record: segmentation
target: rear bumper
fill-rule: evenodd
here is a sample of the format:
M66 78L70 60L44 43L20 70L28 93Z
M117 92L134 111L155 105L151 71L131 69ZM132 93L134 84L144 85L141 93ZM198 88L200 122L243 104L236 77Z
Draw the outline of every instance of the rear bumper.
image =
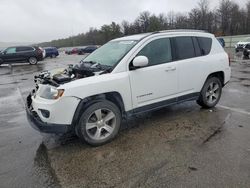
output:
M30 124L34 129L40 131L38 132L49 133L53 133L57 134L70 132L72 127L71 125L55 124L51 124L43 122L36 113L37 112L32 111L31 102L31 96L30 94L27 98L26 103L26 112L27 118Z

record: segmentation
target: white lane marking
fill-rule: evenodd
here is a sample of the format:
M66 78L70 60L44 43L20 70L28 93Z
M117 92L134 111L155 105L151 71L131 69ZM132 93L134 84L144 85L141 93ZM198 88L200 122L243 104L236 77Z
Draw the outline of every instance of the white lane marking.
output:
M247 115L250 115L250 112L240 109L231 107L224 106L222 105L218 105L218 107L229 110L240 113Z

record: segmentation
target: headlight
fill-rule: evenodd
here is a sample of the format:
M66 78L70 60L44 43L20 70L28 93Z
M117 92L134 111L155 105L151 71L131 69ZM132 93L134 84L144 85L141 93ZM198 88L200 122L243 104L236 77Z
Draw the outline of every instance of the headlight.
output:
M58 90L54 90L57 92L53 92L53 99L57 99L63 96L64 90L65 89L56 89ZM51 89L51 91L52 91L52 90Z
M43 98L46 99L51 99L55 100L58 99L63 96L64 92L64 89L57 89L53 87L45 85L39 85L38 95Z

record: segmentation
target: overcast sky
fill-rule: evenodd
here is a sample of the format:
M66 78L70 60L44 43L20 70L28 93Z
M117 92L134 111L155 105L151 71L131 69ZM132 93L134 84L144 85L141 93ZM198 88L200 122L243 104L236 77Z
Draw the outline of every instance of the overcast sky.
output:
M187 12L197 5L198 0L0 0L0 42L38 42L49 41L54 39L63 38L87 31L91 27L99 28L102 24L108 24L114 21L119 23L123 20L133 21L139 14L141 12L146 10L156 14L163 13L167 13L168 11L183 12ZM214 8L218 5L218 0L210 0L210 6ZM248 0L235 0L235 2L239 2L242 4Z

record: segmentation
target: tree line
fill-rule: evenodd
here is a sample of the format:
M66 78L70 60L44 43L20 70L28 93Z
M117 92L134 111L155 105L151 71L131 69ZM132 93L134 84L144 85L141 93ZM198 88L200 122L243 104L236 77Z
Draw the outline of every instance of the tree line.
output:
M166 13L162 13L158 15L153 14L148 11L141 12L133 22L123 21L119 24L114 22L108 25L104 25L99 28L90 28L88 32L79 34L77 36L73 36L63 39L54 40L50 42L41 43L40 46L48 46L65 47L89 45L101 45L114 38L120 37L128 35L162 30L181 29L192 29L205 30L218 36L250 34L250 0L243 6L241 6L237 3L231 0L220 0L218 7L215 9L211 9L208 0L200 0L195 8L186 13L177 13L173 11Z

